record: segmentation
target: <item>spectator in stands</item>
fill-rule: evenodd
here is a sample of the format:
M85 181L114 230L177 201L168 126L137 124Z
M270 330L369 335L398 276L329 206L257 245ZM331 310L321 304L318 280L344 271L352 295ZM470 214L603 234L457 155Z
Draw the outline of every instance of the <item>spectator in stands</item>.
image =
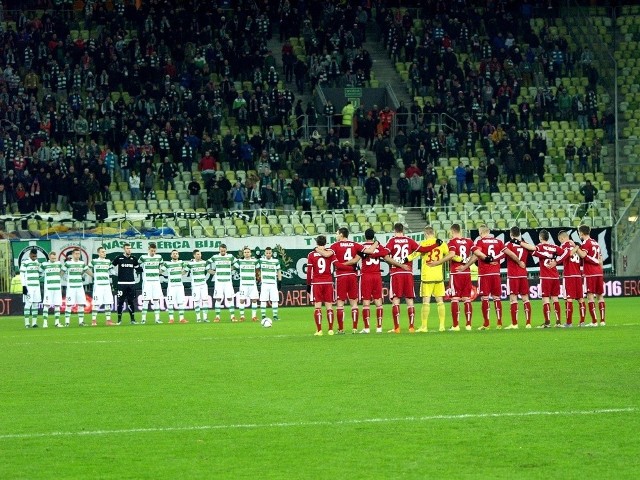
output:
M261 201L260 192L258 186L255 182L251 182L247 192L248 203L251 210L259 210L261 207Z
M213 213L222 213L224 209L223 205L225 198L225 194L219 186L217 181L211 181L210 186L208 192L208 199L210 208Z
M467 165L465 169L465 181L467 195L475 191L474 173L474 169L471 165Z
M382 203L387 204L391 202L391 192L392 180L389 174L388 170L383 170L382 175L380 179L380 184L382 196Z
M434 208L437 196L437 194L431 182L428 182L426 186L423 191L424 198L425 202L425 206L430 210Z
M592 169L593 173L600 172L600 162L602 151L602 147L599 139L595 136L591 150L592 162Z
M409 183L409 199L411 207L421 207L422 179L418 171L414 171L408 181Z
M588 147L584 140L581 145L577 150L577 154L579 162L579 167L580 171L584 174L588 171L588 159L590 152Z
M174 166L167 156L159 169L159 174L163 181L164 189L165 193L167 192L170 185L172 190L175 190L175 177L178 176Z
M329 182L329 186L326 192L326 196L327 208L328 210L332 211L336 209L338 205L338 187L337 189L333 180Z
M6 213L7 200L7 196L4 184L0 182L0 215L5 215Z
M565 173L573 173L574 169L574 164L576 153L576 149L574 145L573 141L569 141L569 142L565 148L564 152L565 156Z
M200 184L194 177L189 183L187 187L188 191L189 191L191 204L191 208L195 210L199 208L199 199L201 188Z
M370 175L365 182L364 188L367 195L367 203L373 206L373 205L377 203L377 197L380 193L380 182L373 171Z
M140 200L140 187L141 181L140 177L134 169L129 176L129 187L131 194L131 200Z
M440 185L438 191L438 195L440 198L440 202L442 207L447 208L450 204L452 190L451 186L445 177L440 180Z
M143 181L144 195L144 199L151 199L154 194L155 175L151 166L146 168L146 173Z
M230 194L233 205L234 210L244 210L244 204L246 197L246 193L244 187L240 181L236 181L235 186L231 190Z
M210 150L207 150L200 160L198 164L198 170L201 172L203 181L206 184L211 177L215 176L217 168L217 161L213 156Z
M261 188L262 207L267 210L267 214L272 214L275 208L276 200L277 202L277 197L276 193L273 189L272 184L268 183Z
M598 190L592 184L590 180L586 180L585 184L580 188L580 193L584 196L584 200L583 204L584 210L583 215L586 214L590 206L594 202L595 197L598 193Z
M299 173L295 173L290 185L294 194L294 203L293 201L294 208L301 206L302 198L302 193L304 188L304 184L300 177Z
M397 180L396 185L398 191L399 197L399 204L403 207L407 206L407 202L409 191L409 182L406 177L405 173L400 173L400 178Z
M342 116L342 131L341 136L347 138L351 136L353 125L353 119L355 108L351 101L347 101L341 112Z
M403 129L399 128L394 139L394 145L396 149L396 157L404 160L404 150L408 143L408 138L404 133Z
M480 161L479 166L477 170L477 190L479 194L483 193L488 192L487 185L487 170L486 165L484 161Z
M462 162L460 161L454 172L456 177L456 185L457 183L456 193L459 195L464 191L466 174L466 170Z
M303 184L302 199L302 208L303 212L311 212L311 207L313 203L313 194L310 186L305 183Z
M489 164L487 167L486 173L487 179L489 183L489 193L496 193L500 190L498 188L499 174L499 170L494 158L489 158Z
M533 181L534 167L533 161L530 154L526 153L523 157L521 168L521 179L523 183L530 183Z
M295 192L292 187L292 181L287 181L281 195L281 200L283 205L284 213L287 214L291 214L294 210L294 205L296 198Z

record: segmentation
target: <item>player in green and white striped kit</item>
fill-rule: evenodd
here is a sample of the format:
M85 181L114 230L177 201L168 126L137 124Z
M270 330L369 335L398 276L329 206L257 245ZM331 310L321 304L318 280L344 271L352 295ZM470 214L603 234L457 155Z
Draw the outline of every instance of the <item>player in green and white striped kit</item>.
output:
M185 262L179 259L179 252L175 249L171 251L171 261L163 263L161 267L167 277L167 291L166 298L170 324L174 324L174 308L178 308L179 314L179 323L188 323L184 316L185 293L182 278L185 271Z
M140 256L139 263L143 269L142 280L142 318L141 323L145 324L149 304L151 304L155 314L155 323L159 324L163 323L160 319L160 303L163 296L160 281L160 268L163 261L161 255L157 254L157 245L154 243L150 243L148 249L148 254Z
M62 269L66 274L67 278L66 300L65 311L65 326L69 327L72 307L77 307L79 326L85 326L84 321L84 308L86 304L86 300L84 286L84 273L92 275L88 266L80 259L81 253L80 248L74 248L72 252L72 258L63 264Z
M219 253L214 255L210 260L210 271L214 276L215 285L213 298L215 299L215 317L214 322L220 322L220 311L224 301L230 312L232 322L236 321L235 316L234 299L235 293L233 289L232 278L232 273L235 263L235 258L231 255L227 253L227 248L225 244L221 244L219 248Z
M261 314L262 318L266 317L267 302L271 303L274 321L278 321L279 286L282 279L282 274L279 259L273 257L273 253L271 247L267 247L264 252L264 256L260 260L259 266L261 273L261 290L260 294L261 308Z
M100 306L104 309L107 326L112 326L111 316L111 312L113 308L113 301L114 297L111 286L111 260L106 258L106 251L104 247L99 247L97 251L98 257L91 260L89 267L93 272L93 298L92 321L92 326L97 326L97 316Z
M60 308L62 304L62 263L56 259L57 255L55 251L51 251L48 256L48 261L41 264L41 272L44 279L43 312L43 328L48 328L48 316L50 308L54 308L55 322L55 327L63 327L60 323Z
M23 287L24 315L25 328L36 328L39 305L42 299L41 295L40 274L40 263L37 259L38 252L35 248L30 250L29 255L22 260L20 267L20 276ZM28 321L31 316L31 323Z
M202 321L208 323L207 315L208 299L209 295L206 280L209 262L202 259L202 252L196 248L193 252L193 259L189 262L185 264L185 268L189 273L191 281L191 293L194 305L196 318L196 322L200 323Z
M244 311L246 306L251 302L252 314L252 320L257 322L257 303L259 296L257 285L257 273L259 261L255 258L251 256L251 251L248 247L244 247L243 252L243 258L237 261L240 278L240 284L238 294L238 304L240 311L240 322L245 321L245 316Z

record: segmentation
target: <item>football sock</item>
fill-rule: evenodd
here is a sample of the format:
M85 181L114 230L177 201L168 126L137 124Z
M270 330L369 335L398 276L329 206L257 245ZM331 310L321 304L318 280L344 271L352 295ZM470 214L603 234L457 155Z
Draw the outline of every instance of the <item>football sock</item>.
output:
M149 302L145 302L143 301L141 316L142 317L141 319L142 321L146 321L148 308L149 308Z
M439 321L439 327L442 331L445 327L445 306L444 302L441 302L437 303L437 309Z
M363 308L362 315L364 326L365 329L369 328L369 321L371 312L370 307L371 306L364 306Z
M65 324L69 324L70 322L71 312L71 308L69 307L68 306L65 310Z
M42 312L43 318L43 323L45 324L48 322L49 308L47 307L43 307L43 314Z
M222 303L219 299L215 304L215 313L216 317L220 317Z
M179 307L178 313L179 315L180 320L184 319L184 307ZM158 309L156 316L156 319L159 319L160 313Z
M482 299L481 303L481 307L483 319L483 326L488 327L489 325L489 317L490 311L489 300L487 299Z
M496 312L497 318L497 325L502 325L502 304L501 300L494 300L494 304Z
M97 308L93 308L91 318L92 318L92 322L95 323L97 320L98 311L99 307L95 307Z
M531 304L528 300L523 303L525 315L526 324L530 324L531 322Z
M383 316L384 309L383 306L376 306L376 324L377 328L382 328ZM368 325L367 323L367 327L368 329Z
M599 307L600 319L601 322L605 322L605 303L604 301L600 301L598 304Z
M592 323L597 323L596 310L595 302L591 301L589 302L588 303L589 313L591 317L592 321Z
M84 306L80 305L78 308L78 318L79 324L84 323Z
M421 315L421 328L427 328L428 326L428 318L430 313L431 303L427 302L422 304Z
M451 309L452 321L453 327L457 327L459 324L459 301L457 300L452 300L451 303Z
M555 303L554 301L554 309L556 320L556 324L562 323L561 322L561 309L560 304L557 300Z
M59 324L60 318L60 308L59 306L55 306L54 310L54 314L55 324Z
M392 312L393 318L394 328L396 329L400 328L399 322L400 312L400 306L395 304L394 304L392 308Z
M30 303L25 303L24 310L24 320L25 326L29 326L30 324L30 312L31 308Z
M338 331L342 331L344 327L344 307L337 307L337 313Z
M239 308L240 316L243 317L245 316L245 305L244 298L240 303Z
M543 306L543 311L544 323L546 324L550 324L550 313L551 305L548 303L544 303Z
M267 302L266 301L262 301L264 302L261 302L261 317L264 318L266 317Z
M252 318L256 318L257 316L257 302L253 301L252 301L251 305L252 313ZM206 308L205 311L206 313Z
M465 315L466 321L466 325L471 325L472 314L473 308L472 304L470 300L464 302Z
M278 317L278 302L272 302L272 310L273 318L275 321Z
M584 301L580 302L579 303L579 307L580 323L584 323L586 316L586 306Z
M409 306L407 310L408 311L409 321L409 326L410 328L414 328L415 320L415 307L413 306Z
M334 321L334 312L332 308L328 308L330 309L327 309L327 318L329 326L329 330L331 330L333 329Z
M357 306L351 308L352 326L353 330L358 328L358 323L359 311Z
M573 302L571 301L567 301L566 304L566 322L569 326L570 325L572 324L573 306Z
M168 313L170 321L173 321L174 319L174 310L172 306L168 308Z
M322 317L322 312L321 308L315 308L314 313L314 320L316 324L317 331L321 331L322 329L321 321Z
M231 301L228 301L228 307L230 314L231 317L233 317L235 312L235 308L233 302L233 300L229 300Z
M110 322L111 320L111 313L112 307L111 305L107 305L106 307L105 305L105 314L106 322Z
M513 325L517 325L518 323L518 305L517 300L515 301L510 303L510 308L511 320Z
M199 322L201 319L201 311L200 302L198 302L194 305L196 321Z

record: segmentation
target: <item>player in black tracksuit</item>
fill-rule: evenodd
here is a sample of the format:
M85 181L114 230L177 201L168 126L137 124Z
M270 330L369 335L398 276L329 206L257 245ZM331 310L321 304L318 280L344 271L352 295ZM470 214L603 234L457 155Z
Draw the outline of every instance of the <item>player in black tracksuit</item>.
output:
M117 304L117 316L118 314L117 324L121 325L122 313L125 301L126 302L131 321L131 324L136 324L134 315L136 302L135 288L136 282L136 272L139 268L138 258L131 256L131 247L128 243L123 245L124 253L119 255L112 261L112 265L117 267L117 295L118 299Z

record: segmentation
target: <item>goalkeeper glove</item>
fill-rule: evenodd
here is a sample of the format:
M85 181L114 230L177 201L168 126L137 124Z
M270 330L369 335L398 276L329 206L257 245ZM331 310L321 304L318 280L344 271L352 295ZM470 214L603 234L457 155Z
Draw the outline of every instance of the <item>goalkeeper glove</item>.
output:
M515 238L511 240L511 244L512 243L515 245L520 245L521 241L520 239Z
M435 243L437 246L441 246L443 243L443 241L442 240L438 238L439 239L436 239Z
M306 288L307 293L310 294L311 292L311 285L307 285Z
M491 255L487 255L484 260L485 263L492 263L494 259L493 258Z
M23 285L22 290L23 295L28 295L28 289L25 285L24 287Z

